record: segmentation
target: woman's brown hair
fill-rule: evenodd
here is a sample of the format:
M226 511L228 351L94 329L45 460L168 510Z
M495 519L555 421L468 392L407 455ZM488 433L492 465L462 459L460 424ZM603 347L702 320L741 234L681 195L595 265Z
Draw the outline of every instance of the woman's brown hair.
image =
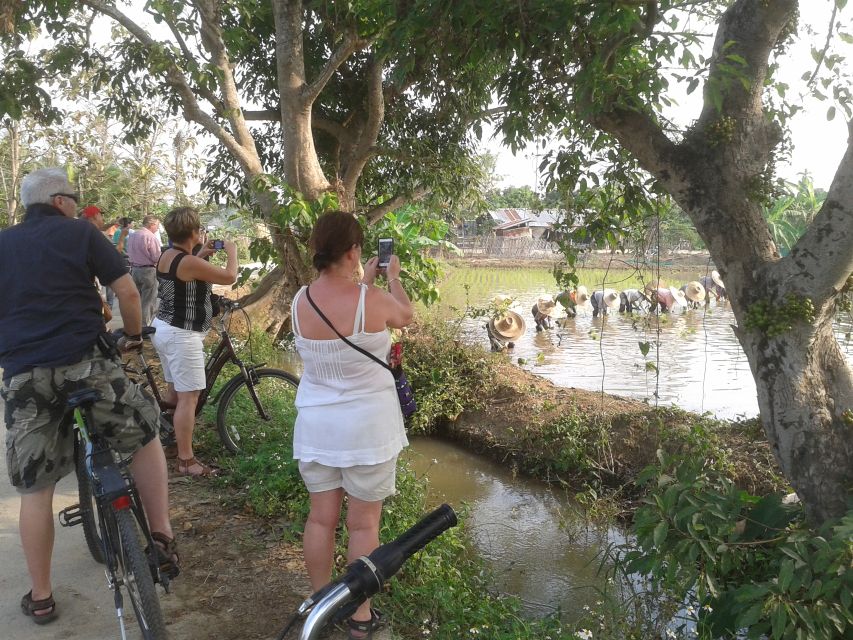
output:
M169 238L173 243L178 242L183 242L189 238L195 230L200 229L200 219L198 211L191 207L180 207L170 211L164 219L163 223Z
M364 239L363 230L353 214L340 211L335 211L321 215L316 222L309 239L309 247L312 252L312 261L314 266L318 271L322 271L338 261L348 251L355 245L362 246Z

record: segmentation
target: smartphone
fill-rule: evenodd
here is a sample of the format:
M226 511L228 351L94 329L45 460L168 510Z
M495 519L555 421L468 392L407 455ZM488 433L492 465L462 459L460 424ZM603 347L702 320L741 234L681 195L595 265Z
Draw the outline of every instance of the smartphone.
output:
M393 238L380 238L378 241L378 266L383 269L389 265L391 256L393 255Z
M214 240L213 242L213 246L214 250L220 250L224 249L225 244L223 240Z

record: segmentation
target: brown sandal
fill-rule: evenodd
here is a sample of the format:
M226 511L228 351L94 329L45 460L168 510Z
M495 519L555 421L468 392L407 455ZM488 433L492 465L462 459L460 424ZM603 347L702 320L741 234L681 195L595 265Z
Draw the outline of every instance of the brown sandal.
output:
M51 594L49 597L41 600L34 600L32 597L32 590L21 599L21 608L24 615L32 618L34 623L41 625L49 623L57 618L56 604ZM36 613L45 611L48 613Z
M189 459L183 459L177 456L175 460L175 465L174 470L179 475L187 477L215 477L220 474L220 470L215 467L207 465L197 460L194 456ZM197 473L190 472L189 469L194 466L199 466L202 470Z
M161 574L166 576L170 580L176 578L180 572L180 557L177 551L177 546L174 538L170 538L163 533L159 532L152 532L151 536L154 541Z

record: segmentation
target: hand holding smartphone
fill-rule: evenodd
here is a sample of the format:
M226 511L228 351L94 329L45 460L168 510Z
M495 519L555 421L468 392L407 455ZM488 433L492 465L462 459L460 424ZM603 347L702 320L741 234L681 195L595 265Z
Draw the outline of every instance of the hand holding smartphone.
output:
M380 238L378 241L378 267L381 269L387 268L390 262L391 257L393 254L393 244L394 242L392 238Z

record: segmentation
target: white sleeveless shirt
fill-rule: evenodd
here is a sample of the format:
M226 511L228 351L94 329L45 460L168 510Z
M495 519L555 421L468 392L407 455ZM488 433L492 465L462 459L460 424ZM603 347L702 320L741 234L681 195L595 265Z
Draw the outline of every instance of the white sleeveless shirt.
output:
M339 339L309 339L301 335L297 312L297 303L307 287L302 287L293 299L291 311L296 348L303 361L304 371L296 394L297 419L295 424L293 457L306 462L313 461L329 466L340 467L376 464L390 460L408 444L393 375L377 363ZM388 330L372 333L365 332L365 296L368 285L360 284L361 289L350 341L386 362L392 344Z

